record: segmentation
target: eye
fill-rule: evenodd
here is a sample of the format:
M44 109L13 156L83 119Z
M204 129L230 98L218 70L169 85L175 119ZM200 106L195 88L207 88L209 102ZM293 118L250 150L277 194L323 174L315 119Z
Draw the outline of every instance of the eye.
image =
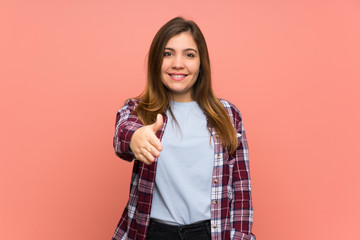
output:
M186 56L190 58L194 58L195 56L195 55L191 53L187 53Z
M164 51L164 56L171 56L173 54L170 52L166 51L165 53Z

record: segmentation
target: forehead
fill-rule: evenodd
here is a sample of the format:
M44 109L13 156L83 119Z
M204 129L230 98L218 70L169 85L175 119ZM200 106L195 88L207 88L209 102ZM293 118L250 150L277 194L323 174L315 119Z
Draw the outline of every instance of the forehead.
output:
M171 38L170 38L165 47L167 48L180 49L180 50L183 49L192 48L196 50L197 50L197 46L191 33L187 32L183 32L181 33L176 35Z

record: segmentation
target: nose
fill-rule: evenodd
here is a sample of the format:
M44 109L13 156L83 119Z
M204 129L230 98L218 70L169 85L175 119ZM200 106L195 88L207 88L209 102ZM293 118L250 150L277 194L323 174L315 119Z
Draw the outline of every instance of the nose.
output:
M178 55L174 57L172 63L172 68L176 69L183 68L184 66L184 62L182 56Z

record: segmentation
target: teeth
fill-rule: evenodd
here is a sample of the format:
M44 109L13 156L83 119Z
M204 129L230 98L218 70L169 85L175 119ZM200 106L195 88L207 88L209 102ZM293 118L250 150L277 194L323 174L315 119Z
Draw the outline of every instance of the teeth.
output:
M181 78L187 76L185 75L169 75L176 78Z

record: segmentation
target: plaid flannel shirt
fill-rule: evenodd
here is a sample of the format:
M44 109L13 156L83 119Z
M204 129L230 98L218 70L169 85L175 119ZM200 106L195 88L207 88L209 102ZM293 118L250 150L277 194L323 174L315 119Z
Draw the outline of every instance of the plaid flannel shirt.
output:
M249 168L248 149L247 143L240 113L238 109L228 101L220 99L220 100L227 112L237 133L239 145L235 153L230 155L227 150L223 148L219 138L213 130L212 133L212 138L214 142L214 160L213 177L211 193L211 240L255 240L255 236L251 232L253 217ZM116 155L124 160L131 161L135 160L133 167L130 190L129 199L113 236L112 240L145 240L149 225L153 191L155 183L157 160L151 165L147 165L136 159L130 149L129 144L133 133L139 128L143 126L142 122L138 118L134 113L139 100L131 99L126 101L125 105L117 112L114 138L113 143ZM164 123L161 130L156 133L157 137L161 140L167 123L167 116L163 113Z

